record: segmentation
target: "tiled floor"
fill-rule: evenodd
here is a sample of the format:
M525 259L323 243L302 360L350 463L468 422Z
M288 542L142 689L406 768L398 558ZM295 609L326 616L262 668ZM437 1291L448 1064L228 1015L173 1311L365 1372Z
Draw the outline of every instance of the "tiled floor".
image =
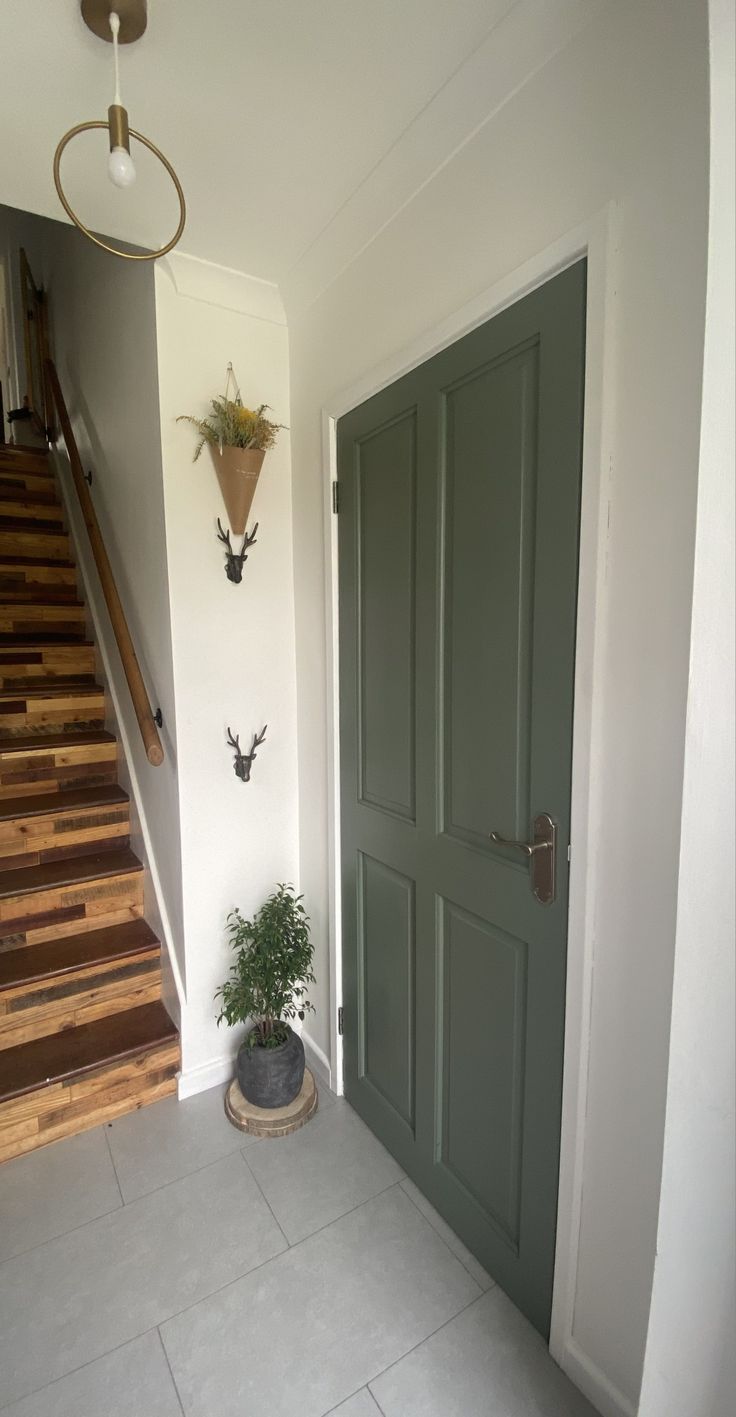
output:
M0 1167L0 1409L5 1417L259 1417L486 1417L594 1417L589 1406L552 1362L543 1343L346 1104L323 1094L318 1115L304 1130L284 1140L255 1141L234 1130L224 1117L220 1089L179 1104L172 1099Z

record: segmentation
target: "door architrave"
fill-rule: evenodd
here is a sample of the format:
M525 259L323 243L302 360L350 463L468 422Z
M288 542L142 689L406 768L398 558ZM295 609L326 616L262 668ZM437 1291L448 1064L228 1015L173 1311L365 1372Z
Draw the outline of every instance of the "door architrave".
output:
M608 487L611 465L612 350L615 318L615 266L617 207L612 202L586 222L573 229L350 386L336 392L322 407L322 442L325 569L327 704L329 950L331 1015L330 1024L331 1059L319 1059L334 1091L343 1093L343 1053L337 1011L342 1002L342 978L339 697L339 623L337 518L333 515L332 486L337 476L336 424L343 415L582 258L587 258L586 344L578 599L574 696L566 1003L556 1255L549 1350L557 1362L579 1383L580 1369L572 1335L581 1218L594 939L593 903L606 867L594 850L596 828L604 810L597 766L602 735L603 697L599 667L607 620L606 551L608 532Z

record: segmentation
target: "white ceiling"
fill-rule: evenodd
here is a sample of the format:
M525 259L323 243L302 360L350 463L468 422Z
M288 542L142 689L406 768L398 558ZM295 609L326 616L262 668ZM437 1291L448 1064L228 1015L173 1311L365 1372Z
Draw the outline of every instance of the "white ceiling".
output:
M461 96L472 88L474 57L491 52L497 37L521 10L543 12L546 29L563 40L597 5L586 0L405 0L149 0L149 29L138 44L121 48L121 88L131 123L163 148L179 172L188 201L188 221L180 250L279 283L312 254L380 172L389 169L408 132L414 134L433 108L439 117L451 92ZM0 201L48 216L63 217L52 181L52 157L58 139L67 128L85 119L104 118L112 95L112 49L85 29L76 0L4 0L0 9L0 51L3 55L3 81L0 90ZM64 156L63 178L74 207L91 227L150 246L164 240L175 227L177 205L153 159L133 145L140 178L132 190L120 193L105 178L106 134L79 137ZM498 95L483 90L479 99L487 113L497 106ZM449 132L447 116L435 136L442 159L442 133Z

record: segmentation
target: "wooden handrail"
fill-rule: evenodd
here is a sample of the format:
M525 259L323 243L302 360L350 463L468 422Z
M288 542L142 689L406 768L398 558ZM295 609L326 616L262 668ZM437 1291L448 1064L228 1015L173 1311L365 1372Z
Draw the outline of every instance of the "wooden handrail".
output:
M164 754L157 728L102 536L94 507L85 478L79 453L56 369L52 360L46 359L46 370L68 454L73 478L99 576L148 760L152 765L157 766L163 762Z

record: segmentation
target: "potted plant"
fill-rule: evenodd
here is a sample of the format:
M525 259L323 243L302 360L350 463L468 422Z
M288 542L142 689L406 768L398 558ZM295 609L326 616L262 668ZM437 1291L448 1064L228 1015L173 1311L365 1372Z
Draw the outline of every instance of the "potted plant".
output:
M194 462L198 459L205 444L209 447L232 529L236 535L243 535L266 451L274 444L281 425L273 422L265 416L268 405L263 404L254 409L243 406L239 394L232 400L225 395L211 399L211 412L205 419L183 414L177 421L188 421L194 425L200 436L194 455Z
M231 1026L239 1022L252 1024L238 1051L237 1064L238 1083L245 1099L259 1107L274 1108L288 1105L301 1091L305 1067L304 1048L300 1037L290 1028L290 1021L314 1009L306 996L305 985L316 982L312 969L313 947L301 895L296 897L291 886L280 884L251 920L245 920L237 908L229 913L227 928L236 957L228 979L215 993L221 1001L218 1025L224 1020Z

